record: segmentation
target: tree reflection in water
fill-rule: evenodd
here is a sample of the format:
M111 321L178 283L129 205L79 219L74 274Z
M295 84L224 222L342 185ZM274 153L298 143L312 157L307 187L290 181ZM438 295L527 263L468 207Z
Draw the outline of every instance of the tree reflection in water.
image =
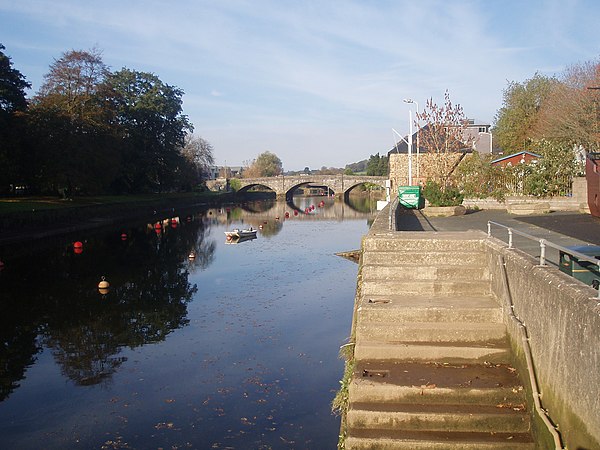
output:
M11 271L0 276L0 400L7 398L24 376L26 368L33 363L40 348L37 341L50 348L64 375L78 385L89 385L106 382L126 359L118 355L123 347L133 348L146 344L163 341L170 332L187 324L187 305L198 288L188 282L189 271L208 267L214 259L215 243L206 239L208 225L201 214L192 218L163 227L157 232L147 227L134 228L122 231L128 236L123 241L118 233L94 236L85 241L83 254L74 254L70 242L59 252L48 251L33 258L20 258L10 262ZM102 275L112 284L109 293L102 297L96 287ZM187 257L192 249L196 256L191 265ZM52 291L48 293L46 286L52 286Z

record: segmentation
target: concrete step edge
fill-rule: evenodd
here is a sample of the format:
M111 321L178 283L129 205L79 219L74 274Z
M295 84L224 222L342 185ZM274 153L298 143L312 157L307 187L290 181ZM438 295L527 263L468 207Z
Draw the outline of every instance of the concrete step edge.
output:
M486 388L456 387L433 387L426 385L421 386L409 385L396 385L370 379L354 378L349 386L351 403L368 403L375 402L384 404L391 403L399 403L442 404L454 404L459 403L463 405L467 404L486 405L519 405L525 402L525 395L522 386L510 386Z
M431 361L455 363L466 362L464 363L483 362L498 362L496 363L510 362L510 348L489 348L485 347L468 345L462 346L456 345L448 346L415 344L413 343L397 343L391 344L383 342L371 341L365 342L357 342L355 348L355 358L358 360L366 359L375 360L384 360L395 359L405 361Z
M500 413L465 413L419 412L421 413L386 411L371 411L350 408L347 414L347 424L349 428L368 429L417 430L439 432L466 432L525 433L530 430L529 416L525 413L506 414Z
M381 437L382 438L364 438L352 436L348 436L345 441L345 446L346 450L536 450L535 444L531 443L510 442L506 440L497 442L459 441L450 442L446 441L421 440L405 439L401 440Z

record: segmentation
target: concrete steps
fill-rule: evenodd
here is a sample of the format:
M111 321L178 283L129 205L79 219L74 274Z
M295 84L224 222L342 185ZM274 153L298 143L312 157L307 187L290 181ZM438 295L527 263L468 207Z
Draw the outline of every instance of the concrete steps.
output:
M405 295L420 295L473 296L478 294L485 295L489 294L490 290L490 285L488 280L475 281L447 280L438 281L430 280L415 280L405 279L396 281L392 280L370 279L367 281L363 279L362 289L365 296L378 295L392 295L401 293Z
M444 322L442 327L439 322L396 322L391 321L366 324L362 323L356 326L356 339L362 341L369 340L393 343L450 343L461 343L476 342L497 343L502 346L506 346L506 332L504 324L489 322L464 323L458 322Z
M390 251L379 251L363 252L363 264L368 265L378 265L382 266L389 265L397 266L400 268L403 266L421 267L425 268L434 262L435 266L440 265L461 265L466 268L471 267L479 267L487 265L487 258L483 252L468 251L462 252L454 250L454 251L443 252L437 251L428 254Z
M499 303L491 294L487 257L481 240L468 238L469 233L420 233L384 233L364 239L355 328L355 372L349 388L349 407L346 417L347 433L345 443L347 449L534 449L524 392L514 369L510 366L511 356Z
M379 278L377 279L402 280L406 279L415 280L457 280L466 281L489 280L489 272L483 264L479 265L473 265L467 269L453 265L424 266L419 266L411 264L396 265L392 266L385 264L363 264L362 271L364 277L371 279Z

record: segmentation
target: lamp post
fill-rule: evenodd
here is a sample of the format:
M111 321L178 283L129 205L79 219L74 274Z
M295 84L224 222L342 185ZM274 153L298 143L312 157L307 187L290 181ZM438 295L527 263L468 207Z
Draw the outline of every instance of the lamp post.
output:
M420 177L420 171L419 156L420 152L419 137L420 132L419 115L418 117L419 111L419 107L418 102L415 101L411 99L404 99L403 101L408 104L415 104L416 106L417 129L416 145L417 165L417 179L421 178ZM412 134L410 138L411 140L412 143Z
M409 110L409 134L408 139L404 139L404 137L397 132L393 127L392 131L403 140L407 144L408 150L408 185L412 187L412 128L412 111Z

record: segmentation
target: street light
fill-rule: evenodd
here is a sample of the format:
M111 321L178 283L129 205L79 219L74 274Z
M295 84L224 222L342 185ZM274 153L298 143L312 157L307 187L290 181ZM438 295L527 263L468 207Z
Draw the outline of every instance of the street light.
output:
M419 115L419 107L418 102L415 101L411 99L404 99L403 101L408 104L415 104L416 106L417 129L416 147L417 147L416 151L417 157L417 179L419 179L420 175L419 170L420 172L419 156L420 152L419 139L420 129L419 118L418 113ZM412 135L411 137L411 142L412 140Z
M412 133L413 135L412 128L412 113L409 109L409 133L408 140L401 135L393 128L391 130L405 142L407 143L408 149L408 185L412 187Z

